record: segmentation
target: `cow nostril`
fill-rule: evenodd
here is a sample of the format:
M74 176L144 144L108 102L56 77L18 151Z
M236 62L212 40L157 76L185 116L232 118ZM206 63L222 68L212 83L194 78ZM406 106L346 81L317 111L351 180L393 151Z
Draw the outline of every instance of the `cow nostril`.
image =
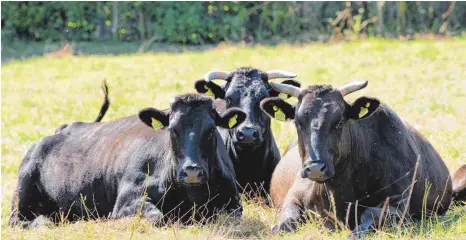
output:
M199 178L203 177L204 173L203 175L203 171L199 171L198 176Z
M326 168L326 164L323 164L321 168L320 169L321 172L324 172L325 171L327 167Z
M253 133L253 137L256 138L258 138L258 131L254 131Z
M184 177L188 177L187 173L184 171L181 172L181 177L186 178Z
M307 167L306 167L302 170L301 175L302 178L307 178L310 173L310 169Z
M244 134L240 131L238 131L237 134L237 136L239 140L243 140L244 138Z

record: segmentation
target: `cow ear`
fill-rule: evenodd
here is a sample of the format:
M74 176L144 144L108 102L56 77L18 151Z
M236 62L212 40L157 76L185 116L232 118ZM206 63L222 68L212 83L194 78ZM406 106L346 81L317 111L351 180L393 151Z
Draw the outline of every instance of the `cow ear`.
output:
M380 104L380 102L378 99L365 97L359 97L353 104L349 106L347 106L346 112L346 116L351 119L363 119L372 115L378 108Z
M160 129L169 125L169 118L168 114L167 114L162 111L152 108L146 108L139 111L138 116L140 120L150 127L151 127L156 130Z
M285 121L294 119L295 113L295 107L278 97L270 97L272 98L267 98L261 101L260 106L262 110L263 111L272 118L273 118L280 121Z
M223 112L223 113L219 114L214 110L215 111L217 116L215 120L216 125L220 127L230 129L235 128L241 124L245 119L246 117L246 113L244 113L241 109L237 108L230 108Z
M206 81L202 79L195 82L195 89L196 89L198 93L204 94L213 97L214 99L221 98L219 99L224 99L225 97L225 92L222 87L212 82L206 82Z
M285 100L291 97L290 95L283 93L281 93L277 91L272 88L269 91L270 98L271 97L279 97ZM288 80L283 81L282 84L285 84L294 86L299 88L302 85L297 81L292 79L288 79Z

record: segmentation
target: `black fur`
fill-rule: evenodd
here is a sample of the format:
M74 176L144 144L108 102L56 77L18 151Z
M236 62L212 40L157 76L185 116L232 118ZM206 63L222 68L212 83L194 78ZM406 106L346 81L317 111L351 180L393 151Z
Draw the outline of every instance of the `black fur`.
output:
M304 211L311 210L325 217L333 217L329 194L333 195L337 220L353 229L353 233L358 234L362 231L369 230L377 226L377 222L373 222L372 213L377 221L385 200L389 197L388 209L395 215L401 214L409 202L408 218L418 218L422 216L424 196L428 215L445 213L451 201L452 187L449 172L440 156L429 142L417 131L399 118L397 114L387 106L372 98L361 97L352 104L346 102L339 91L328 86L314 85L300 92L295 111L294 121L297 128L298 138L297 151L289 150L288 152L297 156L283 156L288 159L296 159L303 167L300 174L292 173L289 177L295 179L293 185L286 196L281 213L279 224L274 227L274 231L296 231L296 223L304 219ZM325 163L318 171L323 172L325 179L308 173L311 165ZM366 106L367 101L371 104L365 116L360 119L358 115L361 106ZM418 159L419 163L412 195L408 198L410 188ZM278 167L276 173L278 175L287 168ZM360 227L356 228L355 215ZM356 201L359 211L355 212Z
M34 143L25 156L19 169L17 189L12 200L12 212L9 221L10 225L21 225L25 227L38 226L44 218L58 223L61 214L68 220L107 218L120 218L133 215L140 211L142 215L154 224L177 219L187 223L194 219L198 221L205 220L219 212L235 212L240 216L242 209L235 181L235 172L222 139L215 126L216 113L210 98L192 95L186 95L176 98L171 107L166 113L170 115L169 123L170 127L154 130L142 121L146 114L140 114L141 120L135 115L103 123L88 123L76 122L54 135L46 137ZM195 185L186 185L180 178L180 168L188 161L195 162L205 170L206 183ZM244 114L234 108L229 114ZM195 204L197 209L194 215L191 211ZM144 113L162 112L154 109Z
M215 102L222 109L228 109L236 106L247 113L245 121L237 128L233 130L220 130L223 138L226 144L227 150L233 162L238 182L242 191L249 193L251 191L263 196L268 194L272 174L279 161L280 157L279 151L276 145L270 125L270 119L265 113L260 110L260 101L268 97L279 95L276 91L271 88L266 72L253 68L247 67L243 67L230 72L226 79L226 83L223 88L219 86L213 87L214 83L210 82L209 88L213 91L216 97L224 99L223 103ZM239 142L236 136L238 131L242 131L245 127L257 131L258 135L257 141L253 144L244 145ZM207 84L202 80L196 81L195 88L201 93L205 93L204 85ZM283 83L299 86L299 82L292 80L287 80Z
M202 80L197 80L195 83L195 89L196 89L198 93L205 94L210 89L214 95L215 100L216 99L218 98L220 99L224 99L225 97L225 91L218 85L212 82L206 82L205 80L201 79Z

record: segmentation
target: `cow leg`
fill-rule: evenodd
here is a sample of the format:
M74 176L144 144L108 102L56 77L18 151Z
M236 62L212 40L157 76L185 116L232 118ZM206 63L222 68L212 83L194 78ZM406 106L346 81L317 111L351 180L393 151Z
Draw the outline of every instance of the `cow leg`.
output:
M293 203L289 203L287 204L285 203L281 213L280 215L280 219L278 224L272 227L272 233L275 235L279 233L280 231L291 232L295 232L297 229L297 225L303 218L303 212L299 206L297 204Z
M23 223L22 227L26 229L27 228L36 228L44 226L46 227L49 226L53 226L54 224L50 219L43 215L38 215L34 220L25 222Z
M115 207L112 212L112 218L121 218L135 215L140 213L142 217L146 218L153 224L158 225L162 221L163 215L161 211L152 203L152 199L148 196L141 196L144 191L144 189L132 186L133 187L128 187L120 193L116 201ZM146 191L147 192L151 191L148 188Z
M361 215L360 219L360 223L352 232L352 237L361 238L364 234L365 233L370 231L374 229L374 225L375 223L379 218L381 214L382 210L381 208L367 208Z
M215 208L220 211L225 212L229 214L234 212L234 217L241 217L242 215L243 209L238 191L234 181L229 179L225 179L220 175L220 179L216 181L218 182L217 191L219 192L219 196L214 198L212 203L213 203Z
M131 216L136 215L140 211L141 216L148 219L151 223L155 224L159 224L162 219L163 215L162 213L154 204L143 199L137 199L126 203L122 206L120 208L116 208L112 214L114 218L122 218L127 216Z
M29 228L33 228L43 226L48 226L53 225L52 221L44 215L35 216L41 212L39 205L42 205L42 197L34 186L18 185L19 186L16 193L12 199L11 208L11 213L9 221L9 226L20 226L25 229ZM20 181L20 184L25 182L24 181Z
M19 171L18 176L18 181L16 189L11 202L11 212L9 220L9 226L21 226L24 228L40 226L41 219L47 219L40 213L46 213L51 209L44 209L43 205L49 205L44 202L45 200L38 188L39 181L38 178L38 174L34 171L33 164L26 165L25 163ZM41 216L36 223L33 222L37 219L37 215ZM28 164L33 160L30 158Z
M325 193L322 185L316 183L297 174L294 182L287 194L281 211L279 223L272 228L272 233L276 234L281 231L294 232L297 230L297 224L303 221L307 217L306 210L313 210L320 214L327 208L323 197Z
M365 209L360 218L360 223L352 232L352 236L357 238L361 238L364 234L370 231L374 230L378 227L378 222L381 216L385 215L386 217L391 216L398 216L402 214L399 212L397 207L392 206L388 206L388 209L384 210L381 210L384 208L376 207L369 207Z

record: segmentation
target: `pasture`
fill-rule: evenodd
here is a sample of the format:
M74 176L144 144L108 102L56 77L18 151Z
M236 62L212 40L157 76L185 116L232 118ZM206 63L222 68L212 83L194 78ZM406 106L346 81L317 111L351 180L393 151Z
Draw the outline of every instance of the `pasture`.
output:
M3 64L1 71L2 87L2 102L1 215L2 239L225 239L230 238L253 239L270 239L270 227L277 222L278 215L275 210L251 201L243 201L244 213L241 222L223 216L213 224L188 226L171 225L160 228L151 227L145 220L137 217L113 221L92 221L73 223L64 223L57 227L26 230L7 226L10 211L10 202L16 182L17 170L25 153L35 140L54 133L55 128L62 124L77 121L93 121L97 115L102 101L100 86L103 79L108 79L111 105L103 121L135 114L141 109L150 106L162 109L168 107L170 99L178 94L194 92L193 82L211 70L230 70L243 66L252 66L263 70L284 69L298 74L298 79L303 85L320 84L342 85L354 79L365 79L369 81L368 87L347 97L348 102L364 95L376 97L388 105L420 131L433 145L444 159L450 171L456 170L466 159L466 40L452 39L443 41L421 40L411 41L371 40L346 43L266 46L234 46L222 45L202 51L187 51L180 53L163 52L112 56L108 55L67 56L59 57L36 57L21 61L13 61ZM407 225L400 229L394 228L383 229L369 236L373 239L401 238L406 239L466 239L466 208L455 206L444 216ZM349 234L349 230L333 232L326 230L316 221L303 225L297 233L281 235L275 238L298 239L343 239ZM296 135L295 124L272 121L272 128L281 152Z

